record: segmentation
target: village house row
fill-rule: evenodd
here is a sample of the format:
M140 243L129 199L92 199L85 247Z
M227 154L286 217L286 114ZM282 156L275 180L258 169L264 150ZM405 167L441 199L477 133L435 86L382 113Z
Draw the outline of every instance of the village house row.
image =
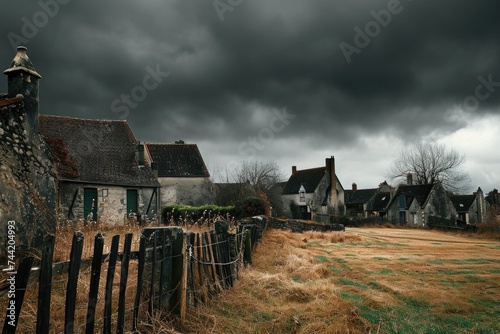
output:
M172 204L202 205L213 203L215 190L224 188L213 184L197 145L180 141L173 143L146 143L138 141L126 121L83 119L39 114L39 82L41 77L29 59L26 47L19 47L10 67L4 71L8 78L8 92L0 95L0 222L3 227L0 231L0 236L5 242L7 221L15 221L18 234L18 245L37 246L46 234L54 231L57 223L69 221L90 220L121 224L131 213L150 218L160 213L162 207ZM351 190L345 190L335 174L335 161L332 157L327 159L324 167L302 170L292 167L292 174L286 183L281 185L284 214L292 216L291 207L295 206L303 219L328 220L330 215L382 216L394 223L425 225L429 215L450 219L457 218L472 224L483 221L488 203L480 188L471 196L449 196L440 185L412 185L410 174L407 184L392 188L385 182L375 189L357 189L354 183ZM492 200L491 204L499 204L497 192L486 197Z

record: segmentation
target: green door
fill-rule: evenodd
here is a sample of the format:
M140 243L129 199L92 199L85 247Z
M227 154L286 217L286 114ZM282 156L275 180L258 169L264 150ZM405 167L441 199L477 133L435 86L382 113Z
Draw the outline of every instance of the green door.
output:
M127 189L127 215L128 215L132 212L136 214L138 214L138 194L136 189Z
M84 218L86 221L90 213L91 215L92 213L92 221L97 221L97 208L98 202L97 189L95 188L84 188Z

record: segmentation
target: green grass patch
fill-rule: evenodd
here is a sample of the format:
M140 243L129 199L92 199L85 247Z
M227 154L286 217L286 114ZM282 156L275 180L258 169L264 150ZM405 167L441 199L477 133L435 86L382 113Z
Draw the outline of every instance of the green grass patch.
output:
M340 268L338 268L332 265L328 265L327 268L333 271L333 272L339 274L337 273L342 273L343 270Z
M442 265L445 263L441 260L430 260L428 261L427 262L427 263L437 265Z
M371 288L375 290L384 290L383 286L382 286L376 282L370 282L369 281L368 286Z
M389 261L390 259L389 258L381 257L373 257L374 260L378 260L382 261L386 260Z
M361 295L347 291L343 291L339 294L342 299L349 300L353 301L357 303L361 302L363 299L363 297Z
M363 290L365 290L367 287L364 285L360 283L355 281L342 278L340 278L339 281L340 284L348 286L352 286L357 287Z
M344 256L351 257L355 257L358 255L354 254L352 254L346 253L348 254L344 254Z
M407 261L411 259L408 258L402 257L397 260L403 261Z
M314 257L320 261L320 262L324 263L329 261L329 260L326 256L318 255Z
M308 247L312 247L319 246L321 245L321 242L317 241L313 242L309 242L305 245Z
M376 274L392 274L393 272L393 270L386 268L384 268L376 272Z
M492 262L489 260L479 258L469 258L467 259L453 259L450 261L454 264L459 264L457 265L466 264L488 264Z

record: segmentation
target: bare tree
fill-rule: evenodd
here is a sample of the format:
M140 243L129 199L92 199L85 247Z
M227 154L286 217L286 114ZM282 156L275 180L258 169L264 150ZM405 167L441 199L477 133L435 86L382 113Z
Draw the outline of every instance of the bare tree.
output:
M470 187L470 176L464 169L466 158L464 154L459 154L455 149L448 149L445 145L425 143L416 145L402 151L400 155L393 163L390 170L390 177L394 180L401 180L406 178L408 173L412 174L414 184L433 184L437 182L441 182L444 188L449 191L454 192L467 191Z
M285 179L277 163L273 161L269 162L247 161L242 161L239 165L230 170L228 169L223 170L220 178L224 183L219 185L219 191L216 197L219 205L233 204L238 201L250 197L257 197L261 194L265 194L272 207L274 212L281 213L282 209L281 192L280 183Z

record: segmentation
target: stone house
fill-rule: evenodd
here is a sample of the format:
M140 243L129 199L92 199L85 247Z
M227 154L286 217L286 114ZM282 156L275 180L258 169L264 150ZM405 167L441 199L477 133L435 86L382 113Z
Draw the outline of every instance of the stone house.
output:
M385 181L380 184L378 188L362 189L358 189L356 183L352 183L352 189L344 191L346 211L346 216L369 218L367 217L379 216L383 217L386 213L386 208L391 198L390 187Z
M394 224L420 226L427 226L430 217L447 220L455 222L457 213L454 206L445 190L440 183L424 185L413 185L411 181L411 174L409 176L407 184L401 184L394 190L393 195L387 209L388 220Z
M486 202L483 191L479 187L478 190L471 195L451 195L449 196L454 206L457 213L457 220L463 223L473 225L484 222L486 217Z
M151 167L145 163L143 145L137 141L126 121L97 120L55 116L39 115L40 132L55 158L57 182L58 221L66 221L87 220L113 224L123 223L129 215L137 215L141 218L151 217L159 211L159 184Z
M145 143L146 158L146 162L150 164L156 165L158 180L161 186L161 207L176 204L182 204L194 206L199 206L214 203L214 186L210 179L210 175L199 150L196 144L188 144L182 143L164 144Z
M292 174L284 186L282 198L284 215L293 216L292 208L294 207L298 210L297 214L303 219L310 219L329 222L329 216L341 215L345 215L344 189L335 172L335 160L333 156L325 160L325 166L311 169L297 170L296 166L292 166Z

